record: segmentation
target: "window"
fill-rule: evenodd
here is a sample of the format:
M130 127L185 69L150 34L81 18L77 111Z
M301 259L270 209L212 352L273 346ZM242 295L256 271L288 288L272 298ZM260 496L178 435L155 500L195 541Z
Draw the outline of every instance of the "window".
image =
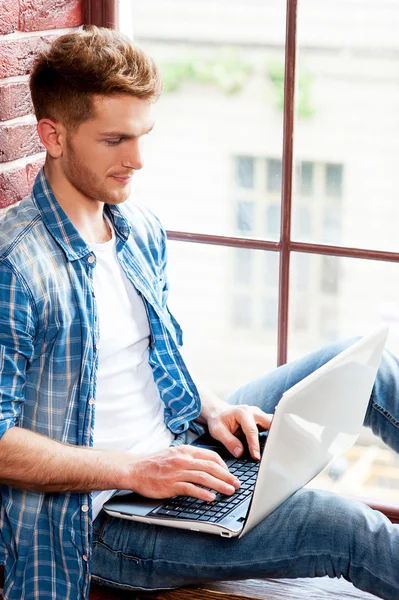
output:
M233 322L235 326L240 327L250 328L253 322L252 299L248 296L235 296L233 300Z
M300 298L295 304L292 311L293 326L293 330L297 333L305 331L309 328L310 308L306 298Z
M254 255L250 250L240 249L235 249L234 260L235 258L235 279L238 284L245 284L250 285L253 280L253 261Z
M282 178L282 164L281 160L269 159L267 162L267 190L270 192L280 192L281 188Z
M295 253L292 257L292 263L291 267L292 279L291 285L293 285L295 289L301 292L305 292L309 289L310 279L310 256L306 254L302 253Z
M252 157L244 156L238 156L236 160L237 164L236 172L237 184L239 187L246 188L254 188L254 160Z
M167 91L160 103L157 130L151 140L154 150L147 158L147 167L135 177L135 197L158 213L171 239L171 301L176 297L185 330L192 328L194 358L203 357L203 376L221 395L273 365L284 363L333 340L365 332L373 325L383 321L391 324L390 348L399 353L399 296L395 284L399 260L397 226L399 220L397 156L399 152L399 139L392 124L396 119L399 90L394 84L398 66L399 3L390 2L382 12L380 1L332 0L327 11L318 0L301 0L290 2L249 0L240 12L240 28L229 0L214 3L197 1L162 3L148 0L133 7L135 38L162 65ZM359 495L377 494L380 500L399 501L399 493L379 487L383 478L373 474L374 489L366 481ZM220 346L227 357L216 378L212 365L218 360ZM285 48L296 71L285 68ZM286 74L285 98L282 83Z
M341 238L341 233L342 221L341 212L336 206L331 208L327 208L323 221L323 239L325 244L339 245Z
M266 208L266 237L269 239L274 239L278 237L280 228L280 214L281 210L279 204L272 204Z
M267 285L270 289L276 290L278 289L279 267L278 255L276 253L264 252L265 270L265 281Z
M299 184L299 192L301 196L307 197L312 196L313 192L314 180L314 166L312 162L305 161L301 161L298 168L296 173Z
M308 237L311 235L312 227L311 218L311 214L308 208L301 206L296 214L298 221L297 229L300 237Z
M343 177L343 170L342 165L338 165L328 164L326 167L326 195L329 196L342 197Z
M253 202L249 201L241 201L237 203L237 228L239 232L245 233L249 233L253 231L254 227L254 211L255 207Z
M275 329L277 324L278 306L278 301L277 297L265 297L264 302L263 309L264 307L263 317L263 326L268 329Z
M320 327L322 335L326 342L331 342L335 340L337 336L338 315L335 307L327 306L322 306L320 310Z
M321 286L321 290L326 293L336 295L339 291L339 259L327 255L322 257L322 265Z

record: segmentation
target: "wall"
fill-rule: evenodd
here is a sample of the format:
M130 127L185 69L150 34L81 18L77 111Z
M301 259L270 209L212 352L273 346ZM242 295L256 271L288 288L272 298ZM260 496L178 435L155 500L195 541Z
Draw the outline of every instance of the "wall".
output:
M44 149L36 132L36 123L30 98L28 82L29 74L34 57L37 51L56 37L83 24L83 0L0 0L0 211L20 200L29 193L32 182L44 159Z

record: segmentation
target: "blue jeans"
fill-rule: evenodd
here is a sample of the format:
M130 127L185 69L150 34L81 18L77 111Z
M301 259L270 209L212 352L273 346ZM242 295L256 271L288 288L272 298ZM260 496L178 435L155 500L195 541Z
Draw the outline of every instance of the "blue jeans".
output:
M357 501L344 498L325 491L302 488L242 538L225 539L219 536L144 524L111 517L101 511L94 523L92 566L93 581L113 587L146 590L170 588L216 580L255 578L343 577L361 589L387 599L399 599L399 526L394 525L382 514ZM242 387L227 399L232 404L246 403L260 406L266 412L271 413L284 391L355 341L348 340L323 349L279 368L267 375ZM399 453L399 360L385 350L364 422L390 446Z

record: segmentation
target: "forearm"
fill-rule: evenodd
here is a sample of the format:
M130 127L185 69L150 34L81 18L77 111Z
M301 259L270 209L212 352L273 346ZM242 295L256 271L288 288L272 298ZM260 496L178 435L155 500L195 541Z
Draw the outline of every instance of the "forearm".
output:
M124 489L129 468L133 460L132 456L125 452L111 451L103 451L60 443L42 435L17 427L13 427L6 432L0 442L0 483L12 485L21 489L44 492L71 492L75 491L88 492L97 490L116 489Z
M54 441L46 437L14 426L5 434L0 442L0 483L6 483L22 489L43 492L86 492L111 489L131 489L143 495L154 498L165 498L180 494L189 495L208 501L214 499L214 494L208 491L206 487L223 493L232 494L237 487L235 477L231 475L220 457L209 450L186 445L173 447L151 454L136 455L125 452L104 451L72 446Z

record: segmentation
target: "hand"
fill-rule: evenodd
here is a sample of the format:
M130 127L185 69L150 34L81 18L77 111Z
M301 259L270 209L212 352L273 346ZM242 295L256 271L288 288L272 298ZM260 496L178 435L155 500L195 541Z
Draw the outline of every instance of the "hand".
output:
M213 451L188 445L181 446L171 447L156 453L146 455L134 456L134 462L130 466L126 489L131 489L149 498L168 498L177 495L183 495L190 496L207 501L215 500L215 494L198 486L203 486L227 495L232 495L240 486L239 482L229 471L226 465L219 455Z
M263 429L269 429L272 421L272 415L267 414L257 407L245 405L230 405L225 402L225 408L218 411L207 418L207 426L212 437L222 442L227 449L236 457L241 456L244 448L242 443L235 434L240 428L245 434L251 456L255 459L260 459L260 452L258 434L258 424Z

